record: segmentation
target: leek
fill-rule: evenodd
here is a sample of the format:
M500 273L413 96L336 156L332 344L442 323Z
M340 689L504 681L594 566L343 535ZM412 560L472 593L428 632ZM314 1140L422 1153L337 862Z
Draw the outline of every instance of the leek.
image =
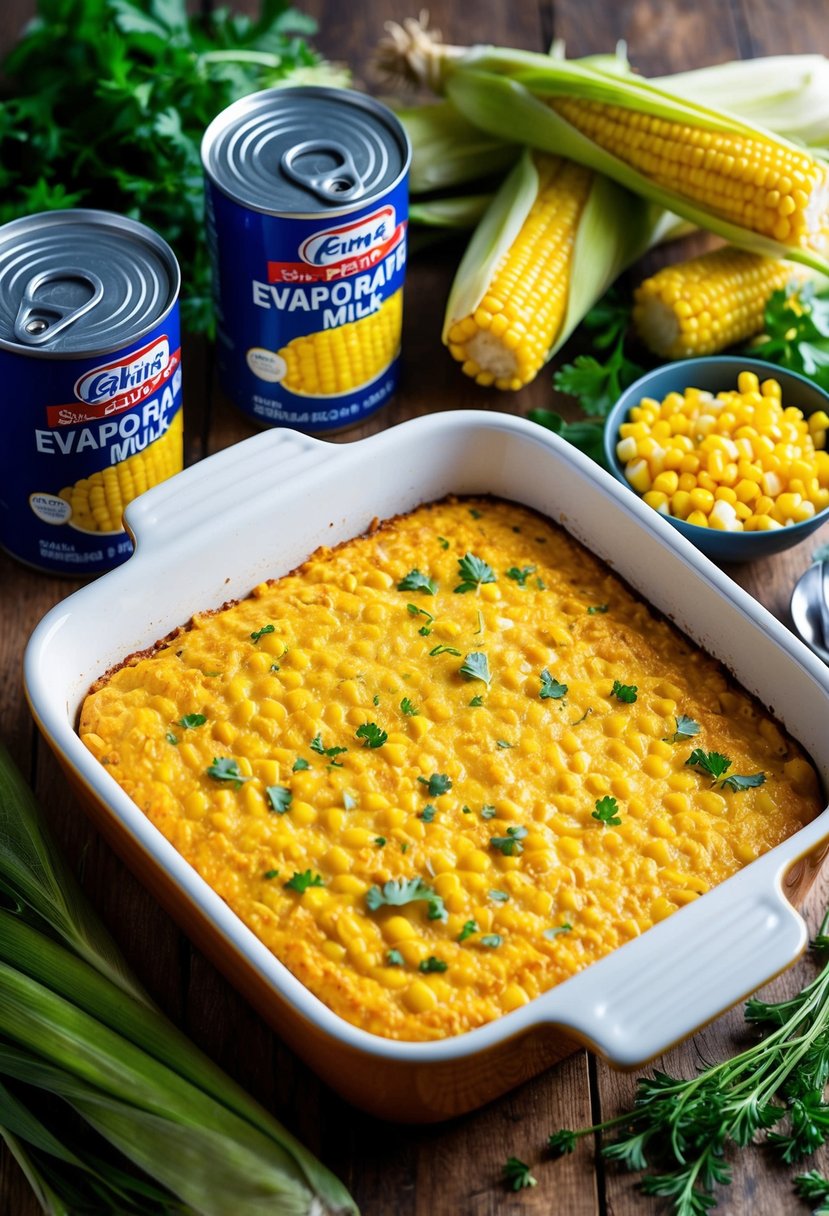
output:
M419 22L408 20L404 26L389 24L389 35L380 48L380 65L388 72L406 76L443 94L476 126L508 142L519 130L525 144L572 159L614 179L627 189L738 246L769 256L786 257L828 274L829 264L819 249L787 244L716 215L702 204L647 177L580 132L547 104L545 99L570 98L619 106L709 131L771 141L785 147L788 141L742 119L687 99L636 76L608 72L588 61L566 60L532 52L486 46L462 47L446 46L433 39Z
M94 916L44 826L36 804L4 749L0 748L0 1076L0 1134L26 1174L44 1211L59 1216L80 1211L192 1216L349 1216L358 1210L342 1184L285 1129L167 1021L130 974L112 940ZM70 1142L66 1130L75 1120L86 1130Z

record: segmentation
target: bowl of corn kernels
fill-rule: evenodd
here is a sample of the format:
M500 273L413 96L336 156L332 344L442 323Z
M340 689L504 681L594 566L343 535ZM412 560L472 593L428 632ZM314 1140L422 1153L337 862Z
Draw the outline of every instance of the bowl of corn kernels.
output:
M624 392L607 417L604 436L605 456L610 471L671 523L709 557L719 561L747 561L777 553L797 543L829 519L829 394L801 375L758 360L734 356L714 356L674 362L645 374Z

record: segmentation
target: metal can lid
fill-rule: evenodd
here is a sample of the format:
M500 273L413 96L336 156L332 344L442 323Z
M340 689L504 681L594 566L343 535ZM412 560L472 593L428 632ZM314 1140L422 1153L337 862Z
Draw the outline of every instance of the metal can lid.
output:
M141 337L162 320L178 298L180 271L172 250L156 233L137 221L104 211L78 209L40 213L12 221L0 228L0 348L47 358L109 353Z
M388 108L366 95L338 88L311 86L269 89L239 99L216 117L207 129L202 142L202 161L209 177L221 191L240 204L260 212L287 217L346 214L386 194L406 174L411 156L409 140L400 122Z

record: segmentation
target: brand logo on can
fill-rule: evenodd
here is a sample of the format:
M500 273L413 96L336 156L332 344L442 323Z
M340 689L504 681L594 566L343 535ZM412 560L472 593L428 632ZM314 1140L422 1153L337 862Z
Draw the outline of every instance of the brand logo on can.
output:
M126 404L141 400L163 380L170 363L170 344L165 334L146 346L117 361L101 365L88 372L77 380L74 387L75 396L85 404L99 407L108 405L115 409L122 408Z
M299 257L309 265L321 267L333 266L347 259L370 254L372 250L387 244L396 229L394 208L390 205L385 205L371 214L351 223L329 227L307 238L299 247Z

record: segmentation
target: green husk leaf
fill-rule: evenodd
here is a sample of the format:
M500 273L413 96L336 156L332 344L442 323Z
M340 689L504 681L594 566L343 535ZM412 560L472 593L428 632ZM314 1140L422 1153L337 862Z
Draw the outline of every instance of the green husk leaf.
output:
M433 228L456 230L466 230L474 228L482 218L493 198L493 193L434 198L410 203L409 212L409 219L413 224Z
M412 107L395 107L395 111L410 138L412 146L412 160L409 178L410 191L414 195L449 189L483 177L503 174L517 159L520 149L514 141L505 142L486 133L461 114L447 101Z

